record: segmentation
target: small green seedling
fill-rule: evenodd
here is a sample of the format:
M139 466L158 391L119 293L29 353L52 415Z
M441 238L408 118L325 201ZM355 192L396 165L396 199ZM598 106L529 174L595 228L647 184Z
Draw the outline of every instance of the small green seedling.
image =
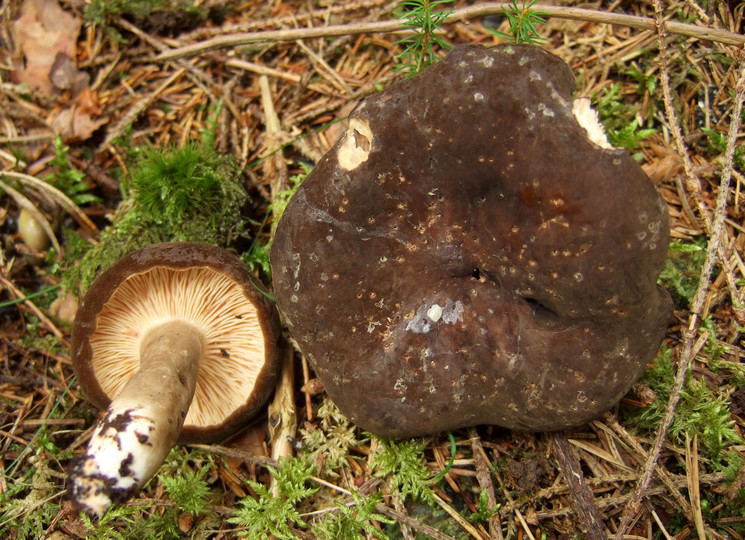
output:
M447 20L454 10L436 12L435 8L441 5L450 3L454 0L410 0L402 3L402 7L409 9L403 16L403 25L414 32L414 34L397 42L406 48L397 56L401 63L394 71L403 72L410 76L416 75L430 65L436 62L438 58L436 49L448 50L453 46L438 35L439 29Z
M79 205L101 201L98 197L90 193L90 186L84 181L85 174L71 167L68 159L69 147L63 144L61 137L57 136L54 141L55 156L50 163L54 167L54 172L48 177L45 180L53 186L61 191L71 199L75 204Z
M509 23L509 29L508 33L492 30L493 34L509 42L517 44L535 44L539 45L548 41L547 38L541 37L538 33L536 26L540 24L545 24L546 21L543 17L548 13L531 9L538 0L532 0L526 5L525 0L522 1L522 7L518 7L517 0L513 0L510 6L502 8L503 12Z

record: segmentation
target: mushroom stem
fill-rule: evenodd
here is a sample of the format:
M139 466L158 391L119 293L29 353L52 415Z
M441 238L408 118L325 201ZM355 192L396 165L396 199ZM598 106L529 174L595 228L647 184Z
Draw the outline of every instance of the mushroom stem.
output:
M178 438L195 391L200 358L204 347L204 336L195 326L181 321L170 321L148 331L143 337L140 349L140 368L111 403L104 417L96 428L83 458L74 466L71 477L71 491L73 500L85 510L100 516L115 502L126 498L139 488L157 471Z

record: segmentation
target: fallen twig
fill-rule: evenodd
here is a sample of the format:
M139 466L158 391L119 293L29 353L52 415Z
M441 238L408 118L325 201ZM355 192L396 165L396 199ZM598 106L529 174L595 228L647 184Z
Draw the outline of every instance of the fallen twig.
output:
M402 31L406 28L400 20L391 20L305 28L298 28L223 35L200 42L162 52L154 60L164 61L198 54L211 50L236 47L257 42L282 42L323 37L394 32ZM626 26L642 30L655 30L655 20L644 17L598 11L596 10L538 4L534 4L531 9L543 12L549 17ZM745 44L745 36L732 32L671 21L666 24L667 31L671 33L733 45ZM450 17L450 21L468 20L496 14L502 14L509 2L494 2L475 5L455 10Z
M592 493L584 480L581 465L572 448L565 433L562 431L549 433L549 437L553 454L556 459L563 477L567 483L574 508L584 529L584 533L590 540L603 540L607 537Z

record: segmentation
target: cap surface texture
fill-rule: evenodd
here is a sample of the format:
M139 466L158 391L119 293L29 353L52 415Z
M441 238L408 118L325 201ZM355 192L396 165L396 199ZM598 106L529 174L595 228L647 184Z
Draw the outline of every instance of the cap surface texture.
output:
M552 430L584 423L615 405L652 360L671 316L671 298L656 282L667 252L669 230L667 210L651 182L626 151L604 148L593 142L572 113L573 73L560 59L536 46L459 46L435 66L362 102L351 114L349 128L303 183L281 217L270 253L277 305L289 330L340 409L361 427L383 436L411 436L485 423L523 430Z

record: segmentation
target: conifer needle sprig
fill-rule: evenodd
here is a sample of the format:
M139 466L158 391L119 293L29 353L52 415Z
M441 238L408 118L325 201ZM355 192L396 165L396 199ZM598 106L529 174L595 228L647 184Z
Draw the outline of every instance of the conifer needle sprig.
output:
M509 33L500 32L495 30L492 32L497 36L510 42L518 44L526 43L531 44L540 44L544 43L548 40L540 36L536 29L536 25L547 23L544 18L548 13L531 9L538 0L532 0L526 5L525 0L522 1L522 7L518 7L517 0L513 0L509 8L502 7L503 12L509 23Z
M453 46L438 35L438 30L447 20L454 11L438 11L434 10L440 5L450 3L454 0L407 0L402 3L402 7L408 10L402 25L412 30L414 34L397 42L405 46L404 50L397 56L401 63L394 71L406 72L408 77L417 74L430 65L437 61L436 47L447 51Z

